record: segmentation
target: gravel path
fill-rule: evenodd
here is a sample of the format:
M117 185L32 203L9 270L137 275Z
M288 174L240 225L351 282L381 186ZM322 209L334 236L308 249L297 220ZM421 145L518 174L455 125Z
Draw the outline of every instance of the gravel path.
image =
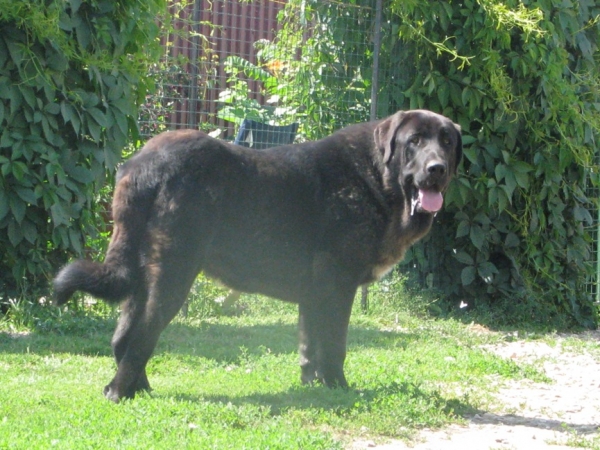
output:
M467 426L455 425L439 430L422 430L412 444L396 441L381 445L366 441L355 443L354 449L397 450L405 449L424 450L535 450L542 449L563 450L579 448L600 448L600 332L587 332L575 338L590 341L586 345L574 350L565 344L565 337L557 337L555 347L539 341L516 341L488 348L502 357L512 359L519 363L531 363L543 369L553 383L537 383L529 380L502 382L502 387L496 395L499 407L492 412L479 413L470 418Z

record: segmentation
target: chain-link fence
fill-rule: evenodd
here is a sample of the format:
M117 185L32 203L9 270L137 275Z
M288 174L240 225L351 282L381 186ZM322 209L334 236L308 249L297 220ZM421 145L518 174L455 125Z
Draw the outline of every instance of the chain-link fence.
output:
M174 0L171 6L172 22L169 34L163 38L165 52L163 60L153 68L152 74L159 89L154 96L148 98L140 119L142 135L150 136L167 129L186 128L200 128L219 138L259 148L277 143L318 139L345 125L384 116L405 106L402 92L409 87L400 77L414 78L414 69L409 65L399 70L388 61L378 62L378 51L381 35L381 0L355 0L351 2L291 0L256 0L249 2L238 0ZM590 230L593 247L592 263L597 267L596 275L590 278L587 288L598 300L597 280L600 276L598 260L598 208L593 211L596 222ZM405 50L387 35L383 44L390 55L402 55ZM414 250L423 252L426 258L435 258L436 245L425 245ZM376 87L377 78L389 80L389 86ZM437 285L432 278L419 280L426 285ZM599 198L600 192L591 192L591 198ZM380 102L377 109L375 102L378 97Z
M309 2L302 0L259 0L251 2L224 0L196 0L191 2L173 1L171 6L172 22L169 34L163 37L165 53L161 62L154 67L152 73L158 88L155 94L147 98L140 119L141 134L147 137L168 129L199 128L216 137L259 149L273 145L319 139L344 126L376 118L376 102L378 71L378 56L381 34L381 0L365 0L349 3L333 1ZM363 306L366 306L366 290L363 289Z
M377 39L375 0L352 4L330 1L319 2L266 0L247 2L224 0L198 0L190 3L174 2L171 8L173 21L170 33L164 37L165 53L162 62L154 67L152 74L159 88L155 95L148 98L140 119L142 134L152 135L165 129L186 128L199 128L223 139L234 140L245 119L272 126L299 124L294 137L296 141L320 138L347 124L368 120L370 116L373 71L374 45Z
M590 260L595 265L595 273L590 278L586 285L587 292L592 295L596 302L600 302L600 291L598 288L598 280L600 280L600 258L598 258L600 251L599 239L600 237L600 211L598 207L598 203L600 200L600 180L598 180L599 174L594 171L590 171L589 175L590 179L588 185L588 190L587 194L589 198L596 202L595 208L592 212L593 216L593 224L587 229L592 243L591 248L592 251ZM592 183L591 177L596 177L596 183ZM600 167L600 160L596 163L596 167ZM600 159L600 155L597 155L597 159Z

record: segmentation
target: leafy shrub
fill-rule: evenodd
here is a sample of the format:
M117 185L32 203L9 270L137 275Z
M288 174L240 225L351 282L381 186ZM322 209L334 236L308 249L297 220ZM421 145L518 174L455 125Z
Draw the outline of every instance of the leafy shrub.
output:
M96 236L98 220L94 217L104 207L95 203L97 193L120 160L121 152L131 133L136 131L137 106L144 97L151 81L142 78L160 48L156 39L159 28L154 20L164 6L163 0L149 2L100 0L71 0L67 2L0 0L0 249L0 301L26 294L42 295L48 279L69 255L83 253L83 236Z
M439 216L429 241L413 249L411 264L418 264L421 277L433 276L435 285L454 298L508 309L534 302L538 308L525 308L530 316L521 320L545 321L567 315L583 326L596 326L593 299L584 286L593 272L592 242L588 230L595 222L596 199L588 198L590 183L597 184L597 168L594 164L595 145L600 129L600 72L598 68L598 45L600 37L600 8L595 1L566 2L550 0L497 2L492 0L468 0L459 3L394 1L394 11L401 19L398 35L402 40L391 53L388 74L400 65L417 65L404 79L404 89L396 89L395 106L433 109L453 118L463 127L466 158L459 178L447 193L445 212Z
M446 206L428 238L408 252L405 264L422 285L438 289L449 304L476 305L500 323L523 321L566 323L596 326L596 311L587 284L594 274L593 231L598 200L589 196L590 187L598 185L595 144L600 128L600 72L597 67L600 32L600 7L592 0L575 3L551 0L527 1L467 0L463 2L409 2L394 0L384 13L378 103L379 117L401 109L426 108L448 115L462 126L465 158L460 175L446 195ZM279 123L294 119L301 123L301 137L317 139L346 124L369 119L372 55L372 1L356 0L344 4L312 1L290 1L279 17L281 28L273 42L258 42L259 64L255 66L238 58L229 59L232 86L222 98L230 103L221 116L233 119L251 115ZM241 75L262 82L271 109L250 100Z
M378 103L378 116L385 116L399 109L428 108L451 117L463 127L465 158L461 173L446 195L446 209L438 215L432 234L408 254L405 262L422 285L437 288L449 303L481 306L484 311L497 310L496 319L505 322L528 321L564 323L564 316L581 325L596 326L596 313L592 296L585 287L593 275L594 245L589 230L596 226L597 199L589 197L590 187L598 184L594 145L600 130L600 77L597 65L600 7L591 0L576 3L550 0L526 1L467 0L463 2L408 2L397 0L384 13ZM346 4L290 1L280 16L281 28L273 42L259 42L259 63L256 67L240 59L229 59L233 84L228 94L248 99L238 74L263 82L266 96L277 109L264 108L255 101L237 115L252 114L283 123L287 113L301 123L301 135L308 139L320 138L339 126L367 119L372 60L372 1L356 0ZM231 106L222 113L236 116ZM234 105L245 105L238 97Z
M281 125L299 122L299 139L315 140L323 137L344 126L369 119L372 56L369 26L373 9L357 7L359 2L320 2L297 0L290 0L279 14L278 20L280 27L273 41L261 40L255 43L258 61L256 65L240 57L231 56L225 61L229 87L220 94L219 100L223 105L219 112L219 117L239 124L245 117L275 125ZM258 81L266 101L266 105L251 97L247 80Z

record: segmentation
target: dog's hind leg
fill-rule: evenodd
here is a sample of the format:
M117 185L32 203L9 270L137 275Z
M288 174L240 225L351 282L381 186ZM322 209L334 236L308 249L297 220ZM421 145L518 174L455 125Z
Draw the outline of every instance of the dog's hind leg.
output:
M178 254L171 250L168 255L162 255L160 262L147 266L148 292L146 300L134 297L126 303L127 309L119 324L113 340L113 346L118 365L117 373L113 379L104 389L104 394L108 399L117 402L122 398L132 398L137 390L150 388L145 371L146 365L154 350L160 334L178 312L185 300L198 271L188 251L182 251Z
M115 359L118 366L127 350L132 331L144 312L147 294L145 288L140 292L136 292L133 296L129 298L122 304L120 317L111 343ZM133 391L136 392L143 390L151 390L147 377L145 367L134 384Z

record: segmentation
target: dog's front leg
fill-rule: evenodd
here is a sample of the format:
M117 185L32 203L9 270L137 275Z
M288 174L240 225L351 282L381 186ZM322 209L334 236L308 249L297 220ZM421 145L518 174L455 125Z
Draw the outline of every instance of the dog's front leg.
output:
M342 294L338 292L333 296L302 304L299 306L300 352L301 379L304 384L309 384L317 380L329 387L338 387L347 388L348 384L344 374L344 363L346 355L347 335L350 315L355 291L351 294Z

